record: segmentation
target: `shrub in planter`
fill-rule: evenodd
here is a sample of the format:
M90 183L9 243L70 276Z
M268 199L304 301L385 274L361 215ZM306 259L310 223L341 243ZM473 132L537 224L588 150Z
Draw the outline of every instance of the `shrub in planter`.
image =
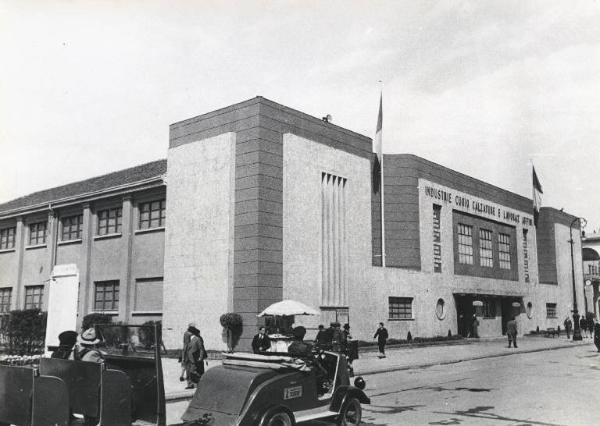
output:
M154 325L158 325L159 330L162 326L161 321L148 321L143 323L139 334L140 342L144 347L148 349L153 347L155 342L155 330Z
M223 328L223 338L227 345L229 352L233 352L238 343L242 333L243 329L243 323L242 318L239 314L235 313L227 313L220 316L220 323Z
M99 313L91 313L84 316L82 322L81 331L84 331L96 325L105 324L112 324L112 315L105 314Z
M15 310L10 312L8 321L6 325L6 335L8 338L10 353L16 353L22 355L29 355L43 351L46 326L47 313L43 312L38 309L30 309L26 310Z

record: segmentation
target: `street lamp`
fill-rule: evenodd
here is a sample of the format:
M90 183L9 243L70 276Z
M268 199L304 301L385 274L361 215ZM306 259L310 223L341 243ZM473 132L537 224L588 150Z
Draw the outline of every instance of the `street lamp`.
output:
M577 217L573 220L570 225L570 240L569 240L571 251L572 275L573 299L573 320L574 326L573 341L577 341L582 340L581 331L579 325L579 317L577 305L576 294L575 276L574 261L574 254L573 250L574 242L572 234L572 229L575 222L580 221L580 228L584 228L587 223L586 219Z

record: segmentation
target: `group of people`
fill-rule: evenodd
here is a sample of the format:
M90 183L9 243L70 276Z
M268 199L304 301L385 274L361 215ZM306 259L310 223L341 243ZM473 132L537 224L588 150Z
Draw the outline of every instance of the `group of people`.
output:
M90 328L83 331L79 336L77 332L69 330L60 333L58 337L59 339L59 346L53 352L51 356L53 358L76 360L100 363L104 362L104 356L98 347L102 340L97 334L95 328Z
M582 337L588 338L587 337L591 338L595 336L595 331L599 323L595 323L591 316L587 318L583 314L579 320L579 326L581 333ZM570 335L573 328L573 324L570 318L567 316L563 323L567 334L567 338L570 338Z
M181 367L180 382L186 381L187 385L185 389L193 389L198 382L205 371L204 365L208 356L207 352L204 346L204 342L200 334L200 330L196 326L194 322L188 324L188 328L183 335L183 345L180 356Z

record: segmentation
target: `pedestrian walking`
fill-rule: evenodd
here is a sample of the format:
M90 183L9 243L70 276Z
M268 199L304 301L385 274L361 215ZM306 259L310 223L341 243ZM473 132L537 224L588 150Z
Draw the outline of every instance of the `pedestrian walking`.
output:
M565 328L567 336L567 339L570 339L570 335L573 323L572 325L572 323L571 319L567 316L565 319L563 324Z
M476 314L473 314L471 325L471 337L474 338L479 338L478 332L479 322L477 318Z
M191 330L193 327L195 330L195 323L192 322L188 324L188 328L183 334L183 344L182 348L180 352L179 361L181 364L181 372L179 380L182 382L187 380L187 374L186 365L184 360L186 349L190 341L193 334Z
M252 348L254 353L257 354L262 352L266 352L271 346L270 337L266 334L266 330L264 326L260 326L258 334L254 336L252 343Z
M385 352L385 346L387 342L388 336L388 332L386 328L384 327L384 323L380 322L378 328L375 333L373 339L377 338L379 350L379 354L378 357L380 358L384 358L386 357Z
M514 344L514 348L517 348L517 324L513 316L510 321L507 322L507 330L508 344L508 348L511 348L511 344Z
M587 323L586 319L584 315L582 315L579 322L580 330L582 337L587 337Z
M590 337L591 338L595 337L594 336L594 333L595 325L593 317L591 313L590 314L587 318L587 324Z
M600 323L595 323L594 328L594 343L597 348L598 352L600 352Z
M347 322L343 327L343 332L345 339L345 351L348 363L348 368L351 378L354 374L353 367L353 361L358 358L358 341L355 341L350 333L350 327Z
M332 335L332 350L339 353L343 351L344 343L344 336L342 331L340 327L340 322L334 322L330 324L333 328Z
M202 337L200 335L200 330L194 327L188 327L192 334L192 335L184 353L184 360L186 367L186 372L187 384L186 389L193 389L204 373L204 361L207 357L207 355Z
M328 334L323 324L318 325L318 331L314 341L315 346L319 347L320 348L324 348L327 346L328 342Z

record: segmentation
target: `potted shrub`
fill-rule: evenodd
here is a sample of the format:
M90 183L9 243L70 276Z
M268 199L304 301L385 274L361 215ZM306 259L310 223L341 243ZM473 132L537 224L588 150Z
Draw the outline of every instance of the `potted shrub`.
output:
M235 313L228 313L221 315L220 322L223 328L223 338L227 345L228 351L232 353L237 344L241 336L243 329L243 323L242 318L239 314Z

